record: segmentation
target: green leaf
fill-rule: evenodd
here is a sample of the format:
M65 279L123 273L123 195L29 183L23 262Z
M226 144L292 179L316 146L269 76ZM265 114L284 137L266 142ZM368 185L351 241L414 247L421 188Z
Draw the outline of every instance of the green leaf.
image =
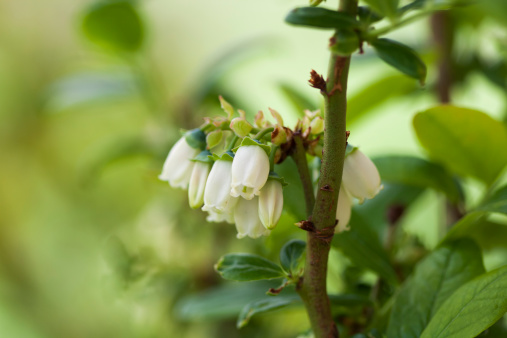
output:
M480 206L475 209L475 211L480 211L495 212L500 213L507 214L507 185L502 187L496 191L483 202Z
M442 304L456 289L476 277L484 273L481 251L472 240L462 240L457 242L438 248L417 265L411 278L406 281L396 299L392 310L387 332L387 336L391 338L419 338L421 333Z
M242 310L239 315L237 322L237 328L241 328L247 325L252 317L257 314L284 308L290 305L297 304L301 304L301 300L298 294L293 294L291 295L280 295L273 297L273 296L247 304Z
M371 8L371 9L377 13L388 17L392 19L396 18L397 14L397 11L399 0L364 0L364 2L368 4Z
M486 217L486 212L472 212L467 214L452 226L451 229L443 239L441 242L444 243L448 243L456 239L468 237L470 233L474 231L477 226L480 226Z
M117 0L115 1L101 1L96 3L86 12L82 22L82 27L85 34L91 41L103 47L117 51L128 52L134 52L140 49L142 45L144 37L144 29L142 21L132 1L124 0Z
M488 184L494 181L501 172L507 163L507 132L505 127L502 123L479 111L447 105L445 106L438 106L417 114L414 118L413 122L417 136L424 147L435 161L441 163L454 173L465 176L471 176L479 179Z
M306 242L301 240L291 240L285 244L282 248L280 252L280 259L281 265L286 272L292 273L296 270L305 251L306 246Z
M421 85L424 85L427 71L426 66L413 49L399 42L383 38L372 41L371 43L377 54L383 61L407 75L420 81Z
M379 172L383 182L396 183L425 188L431 188L446 194L449 199L453 202L457 202L463 199L463 193L461 187L458 183L444 168L437 164L416 157L408 156L398 156L395 155L376 158L373 160Z
M343 12L340 12L318 7L303 7L294 9L286 16L285 20L287 23L299 26L305 26L324 29L351 28L355 28L359 26L359 22L352 16Z
M371 305L372 301L369 298L362 295L354 294L342 294L334 295L330 294L332 295L328 295L330 300L331 307L349 307L360 306Z
M452 338L475 337L492 325L506 313L507 309L507 266L501 268L482 275L462 286L447 299L442 305L423 332L420 338Z
M175 306L175 312L180 319L185 320L213 320L233 318L237 316L246 304L266 298L265 291L274 286L273 281L257 281L255 282L249 282L230 284L230 283L188 296L182 298Z
M284 209L298 220L306 219L306 208L304 200L304 195L297 168L291 156L279 164L276 169L278 174L283 177L288 184L283 190L284 205Z
M384 278L391 284L396 285L397 281L396 273L390 263L389 258L380 241L377 235L361 218L354 209L352 215L350 223L350 230L335 235L332 244L333 246L341 251L357 266L372 270Z
M417 90L417 86L414 81L402 75L396 75L385 77L369 85L349 99L347 103L347 125L354 123L365 116L376 107L392 98L406 95Z
M276 264L260 256L243 253L234 253L223 256L215 266L216 271L225 279L240 281L246 281L268 279L279 278L284 276L282 269Z

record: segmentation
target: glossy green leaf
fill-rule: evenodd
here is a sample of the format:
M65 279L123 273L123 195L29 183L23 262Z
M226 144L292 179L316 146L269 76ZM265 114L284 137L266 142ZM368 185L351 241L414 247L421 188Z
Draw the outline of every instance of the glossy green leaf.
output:
M488 184L493 182L507 164L507 132L505 127L502 123L479 111L451 106L438 106L415 115L413 122L417 136L432 158L453 172L465 176L471 176L479 179Z
M246 281L268 279L279 278L284 276L282 269L276 264L260 256L251 254L241 253L234 253L223 256L215 266L216 271L225 279L240 281Z
M379 172L383 182L396 183L425 188L431 188L446 194L450 201L457 202L462 200L462 190L458 183L444 168L439 165L420 158L409 156L398 156L395 155L376 158L373 160Z
M482 211L495 212L500 213L507 214L507 186L504 186L497 190L483 202L480 206L475 209L477 211Z
M302 7L294 9L286 16L285 20L287 23L299 26L306 26L316 28L326 29L349 28L355 28L359 26L359 22L352 16L348 14L319 7Z
M480 226L486 217L487 213L485 212L472 212L467 214L457 222L454 224L441 242L444 243L448 243L453 241L459 238L463 238L468 237L471 232L473 232L476 227Z
M290 272L295 272L298 266L305 251L306 246L306 242L301 240L291 240L285 244L282 248L280 252L280 259L281 265L285 271Z
M371 8L371 9L377 13L388 17L394 19L397 15L397 11L399 0L364 0L364 2L368 4Z
M413 78L418 79L421 84L423 85L425 81L427 71L424 63L413 49L399 42L383 38L372 41L371 43L377 54L383 61L397 69L403 73Z
M276 170L279 175L284 178L288 185L283 189L284 209L298 220L306 219L306 208L304 200L304 194L296 166L291 156L283 161L284 162L277 166Z
M344 254L356 265L373 271L384 278L391 284L397 284L397 279L396 274L391 264L388 256L381 243L377 235L361 218L353 209L350 224L350 230L335 235L332 244L336 248L340 250Z
M295 294L289 295L283 295L273 296L256 301L248 304L244 307L240 313L236 324L239 329L247 325L250 320L254 315L283 308L295 304L302 304L299 295Z
M421 338L452 338L475 337L492 325L507 312L507 266L501 268L482 275L469 282L461 287L455 292L443 303L421 335Z
M353 96L348 99L347 106L347 125L351 125L362 118L366 116L376 107L392 98L403 96L413 92L419 88L413 80L402 75L391 75L383 78L369 85Z
M117 51L135 52L142 46L144 37L144 29L142 21L136 8L132 1L124 0L118 0L114 1L101 1L96 3L87 10L82 22L82 27L85 34L91 41L103 47Z
M396 298L391 314L387 334L391 338L418 338L444 301L458 288L474 278L484 273L481 251L472 240L462 240L457 242L443 246L433 252L417 265L413 274L405 283Z
M175 312L178 317L183 320L214 320L230 318L235 318L240 312L246 304L258 301L267 297L265 294L268 289L275 286L274 281L257 281L255 282L249 282L230 284L226 284L201 292L181 298L175 306Z

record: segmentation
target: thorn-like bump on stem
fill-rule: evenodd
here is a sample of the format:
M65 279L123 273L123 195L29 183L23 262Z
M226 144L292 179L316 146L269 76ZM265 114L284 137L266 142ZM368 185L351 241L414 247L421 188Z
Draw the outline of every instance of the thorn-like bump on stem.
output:
M311 87L315 88L320 89L321 93L325 93L326 91L326 82L323 77L323 76L318 74L316 71L312 69L310 73L310 78L309 83Z

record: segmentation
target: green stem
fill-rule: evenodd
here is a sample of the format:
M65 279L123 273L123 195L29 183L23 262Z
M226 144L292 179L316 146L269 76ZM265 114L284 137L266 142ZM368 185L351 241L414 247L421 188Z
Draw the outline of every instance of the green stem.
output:
M230 142L227 146L226 149L229 150L233 149L236 143L239 138L237 135L234 135Z
M269 127L261 130L255 135L254 135L253 139L261 140L266 134L273 132L274 128L273 127Z
M302 136L300 133L296 133L293 135L294 145L291 155L297 167L299 176L302 183L304 193L305 197L305 202L307 214L307 218L312 215L313 209L315 202L315 198L312 181L307 161L305 148L304 148Z
M346 99L347 81L350 62L350 57L343 57L332 54L329 62L327 84L327 92L324 96L325 100L325 122L324 145L319 184L316 200L311 219L316 231L309 231L307 235L307 254L304 275L298 287L298 291L305 305L313 330L315 337L320 338L338 337L339 333L334 322L326 287L327 267L331 241L334 231L339 190L341 182L346 146ZM353 15L357 14L357 0L340 0L339 10Z

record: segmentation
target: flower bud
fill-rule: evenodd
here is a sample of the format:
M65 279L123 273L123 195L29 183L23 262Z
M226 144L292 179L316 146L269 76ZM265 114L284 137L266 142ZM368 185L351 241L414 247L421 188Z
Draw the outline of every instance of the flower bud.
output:
M329 48L332 53L341 56L347 56L351 54L358 49L360 44L358 35L352 30L348 29L339 29L331 39Z
M186 189L189 183L194 164L191 160L200 153L200 149L191 146L188 141L189 137L192 141L192 136L187 137L188 132L184 137L180 138L172 148L169 153L164 163L162 172L159 176L159 180L167 181L174 188L179 188Z
M234 131L234 133L240 137L245 137L249 134L253 127L252 126L245 118L241 117L237 117L232 120L230 124L230 128Z
M380 176L376 167L372 161L365 155L357 149L355 149L345 158L342 182L343 182L343 186L351 196L358 199L360 203L364 202L364 199L370 199L377 195L382 188Z
M338 220L338 224L335 228L335 233L338 233L349 230L348 224L350 220L351 214L352 202L350 197L347 192L344 188L342 183L339 191L338 202L336 214L336 219Z
M253 238L257 238L263 235L269 235L270 231L265 228L259 218L259 204L258 197L248 200L240 198L235 208L234 213L234 219L238 233L237 236L238 238L242 238L246 236Z
M231 190L230 194L234 197L238 197L240 196L250 201L255 195L259 195L260 190L265 184L269 175L270 167L269 158L266 151L269 147L268 146L259 144L249 138L245 138L237 151L232 164L232 177Z
M287 142L287 133L284 127L279 125L276 125L274 128L273 132L271 134L271 142L276 145L280 145L286 142Z
M280 218L283 208L283 190L282 185L280 181L276 179L269 179L261 190L259 196L259 217L262 223L266 229L270 230L274 228L277 224Z
M202 210L209 212L211 217L213 213L226 215L232 211L238 199L230 196L232 176L232 156L223 155L221 159L216 160L213 165L207 180L204 195L204 205Z
M189 203L190 207L196 209L202 206L204 193L207 180L211 168L212 162L207 156L212 154L208 151L202 151L194 160L195 163L190 177L188 193Z
M217 223L226 222L230 224L234 224L234 215L232 209L231 211L226 213L222 213L216 212L212 210L208 210L208 216L206 217L206 221L208 222L212 222Z
M318 116L313 119L310 124L311 132L311 134L316 135L322 133L324 130L324 121L322 117Z

